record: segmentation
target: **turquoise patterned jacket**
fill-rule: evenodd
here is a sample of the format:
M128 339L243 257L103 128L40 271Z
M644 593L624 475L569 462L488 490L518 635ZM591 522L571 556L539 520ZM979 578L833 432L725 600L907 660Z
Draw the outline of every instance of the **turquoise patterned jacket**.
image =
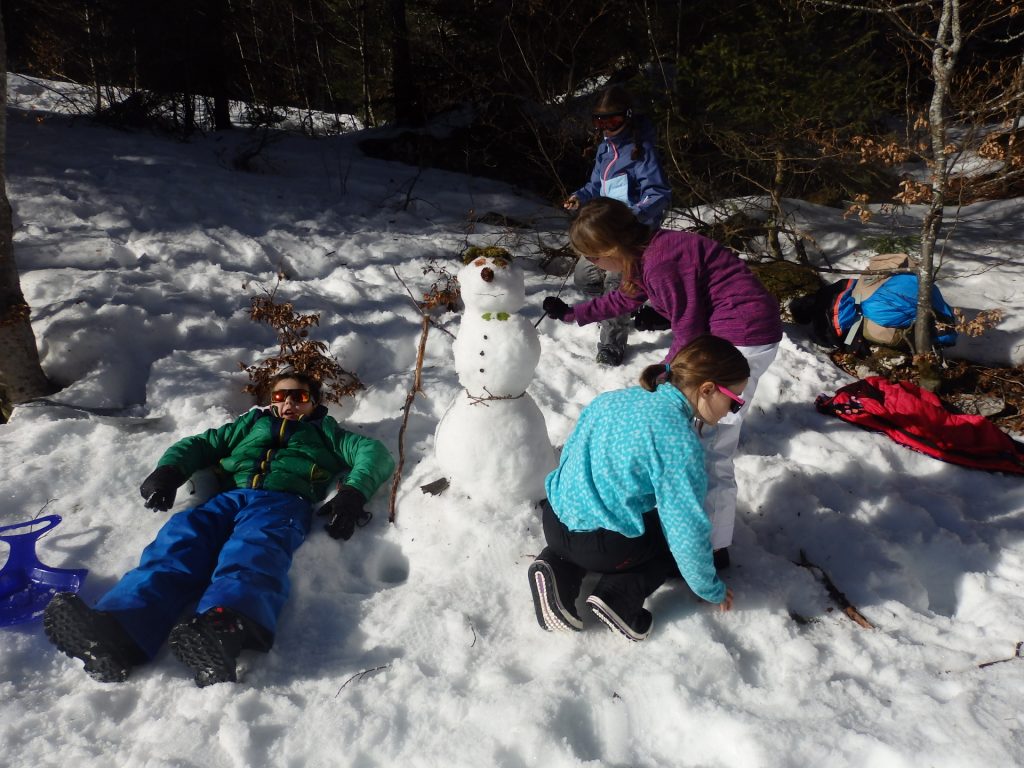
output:
M727 590L715 571L710 539L711 523L703 507L707 484L702 446L691 424L693 415L686 397L671 384L662 383L654 393L636 387L604 393L593 400L582 413L561 454L560 464L545 480L548 499L560 520L572 531L590 531L602 528L633 538L644 534L643 515L656 507L669 548L687 584L700 597L712 603L721 603Z

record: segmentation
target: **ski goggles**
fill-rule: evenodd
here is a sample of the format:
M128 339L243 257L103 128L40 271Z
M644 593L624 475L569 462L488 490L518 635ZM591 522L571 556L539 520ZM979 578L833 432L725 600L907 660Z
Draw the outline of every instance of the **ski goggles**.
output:
M311 397L309 390L303 389L279 389L271 392L271 401L275 403L284 403L290 396L293 401L300 403L310 403Z
M592 114L592 121L593 125L596 129L610 131L617 131L626 123L628 115L627 112L617 112L615 113L598 113Z
M717 389L723 394L727 396L732 402L730 404L729 409L731 413L736 413L745 405L745 401L741 398L722 385L716 384Z

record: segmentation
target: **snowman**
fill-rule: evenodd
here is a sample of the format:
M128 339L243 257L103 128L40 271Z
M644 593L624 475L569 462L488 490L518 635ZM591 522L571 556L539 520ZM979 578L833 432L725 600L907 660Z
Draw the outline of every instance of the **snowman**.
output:
M540 354L540 343L534 326L517 312L526 303L523 273L501 256L481 256L470 260L457 276L465 310L453 348L456 372L464 390L456 396L437 426L435 437L435 456L453 487L475 499L504 504L544 498L544 478L556 465L555 455L549 440L543 414L526 390L533 378Z

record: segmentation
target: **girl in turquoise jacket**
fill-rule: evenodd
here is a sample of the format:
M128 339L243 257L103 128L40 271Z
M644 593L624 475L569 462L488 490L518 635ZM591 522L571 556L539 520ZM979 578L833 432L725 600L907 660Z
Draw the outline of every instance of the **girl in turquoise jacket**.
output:
M363 506L394 470L394 460L381 442L344 430L320 402L320 385L313 377L290 370L271 379L269 407L254 408L235 421L172 444L140 488L146 507L165 511L173 505L176 489L198 470L212 466L226 489L203 503L173 515L142 554L139 565L127 574L91 608L73 593L56 594L44 613L44 628L51 641L67 655L84 660L86 671L98 681L124 681L134 665L154 657L168 635L173 654L192 670L197 686L236 680L236 660L242 649L269 650L275 634L277 619L289 593L288 573L293 555L310 530L313 504L326 497L332 478L341 475L337 493L319 512L328 516L327 531L332 537L346 540L370 518ZM195 602L195 614L181 621L182 612Z
M638 387L601 394L584 409L561 454L559 466L546 479L547 499L542 503L543 525L547 546L528 569L538 623L546 630L580 631L583 625L575 606L583 578L588 571L602 573L586 603L597 618L632 641L646 639L653 619L642 604L671 575L680 574L696 595L729 611L733 596L715 572L711 543L711 523L703 507L707 481L697 430L704 424L711 425L743 404L740 395L750 371L745 359L730 342L705 334L679 351L668 366L659 363L644 370Z

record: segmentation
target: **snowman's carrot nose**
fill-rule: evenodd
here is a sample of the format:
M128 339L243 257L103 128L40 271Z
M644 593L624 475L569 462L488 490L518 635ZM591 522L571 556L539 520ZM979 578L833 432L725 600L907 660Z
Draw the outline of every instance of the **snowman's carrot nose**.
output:
M480 271L480 276L483 281L489 283L493 281L494 277L494 273L492 269L488 268L485 268Z

